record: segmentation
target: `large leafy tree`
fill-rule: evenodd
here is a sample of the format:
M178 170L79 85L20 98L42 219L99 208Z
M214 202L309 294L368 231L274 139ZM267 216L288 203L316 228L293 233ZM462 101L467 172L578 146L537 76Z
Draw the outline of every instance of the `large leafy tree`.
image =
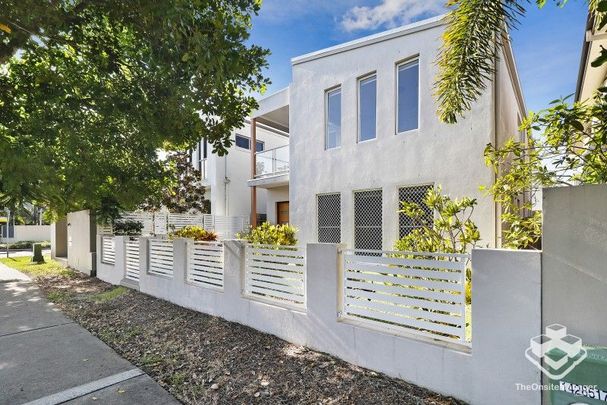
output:
M592 99L570 103L567 98L556 99L545 109L536 113L531 112L521 127L527 134L526 140L522 142L512 138L503 145L488 145L485 151L485 161L496 173L496 182L485 189L501 207L503 224L502 246L513 248L527 248L537 246L541 236L541 212L534 211L533 203L535 190L542 186L603 183L607 181L607 88L598 90ZM469 111L472 105L485 90L494 73L494 69L506 30L516 27L528 6L533 3L540 8L546 4L546 0L508 0L504 1L482 0L453 0L448 3L453 8L448 17L448 25L444 35L444 45L439 57L440 72L436 85L440 118L447 123L455 122ZM588 0L588 6L597 28L602 30L607 24L607 0ZM603 49L601 54L592 64L595 68L607 62L607 50ZM565 6L566 0L555 2L561 6Z
M0 204L15 206L24 201L40 202L58 215L80 208L111 211L116 207L131 210L151 195L160 195L173 172L160 159L159 150L187 150L203 136L212 144L215 152L223 155L230 144L229 135L231 130L242 125L245 118L256 105L253 93L264 89L268 81L261 75L268 51L253 45L247 45L252 15L258 12L261 0L57 0L41 2L34 0L0 0L0 157Z
M192 165L189 158L189 154L184 152L177 152L169 156L166 163L167 167L173 172L171 179L164 187L160 196L152 196L144 201L140 208L149 211L155 211L165 208L170 212L175 213L209 214L211 208L209 200L205 199L205 187L201 181L201 172Z

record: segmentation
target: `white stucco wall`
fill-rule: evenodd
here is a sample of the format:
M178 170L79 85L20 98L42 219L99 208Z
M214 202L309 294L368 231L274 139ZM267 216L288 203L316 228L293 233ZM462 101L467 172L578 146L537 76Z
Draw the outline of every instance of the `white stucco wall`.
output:
M545 327L556 322L566 326L570 333L581 338L586 345L607 346L607 267L605 260L607 249L607 184L543 189L543 241L542 271L543 323Z
M68 266L76 270L89 275L94 275L95 269L96 258L95 254L96 250L96 225L95 220L87 209L76 212L68 213L67 218L67 248Z
M342 242L352 246L354 241L353 230L353 191L383 188L383 249L390 249L398 236L398 187L434 183L443 187L443 191L454 197L470 196L479 200L473 218L479 228L482 238L481 246L494 246L495 234L495 209L491 199L479 190L479 186L491 184L494 175L484 164L483 152L486 145L494 140L494 86L490 85L465 119L454 125L442 124L437 117L433 86L437 76L436 55L441 43L442 25L431 28L311 60L294 61L290 101L291 161L290 184L291 222L300 228L299 239L308 243L316 240L316 195L322 193L341 192L342 216ZM419 55L420 105L419 129L403 134L395 135L396 97L396 66L399 62ZM357 144L357 78L372 72L377 73L377 139ZM328 150L324 149L325 125L325 91L341 84L342 111L341 148Z
M473 287L472 347L447 344L343 317L339 316L343 256L341 252L344 245L310 244L306 246L306 307L296 309L250 297L244 294L245 251L241 241L224 241L224 285L222 290L205 288L186 281L188 245L193 242L181 238L174 241L173 277L155 275L148 272L148 245L145 238L140 238L140 276L138 288L143 293L173 302L181 306L243 324L277 336L287 341L334 355L356 365L372 369L465 401L471 404L539 404L540 391L516 390L516 384L530 385L540 383L540 372L524 356L530 338L539 334L541 329L540 252L479 249L472 252L474 280ZM124 244L117 238L115 266L98 262L98 277L114 284L121 283L125 273L123 255Z
M8 242L31 241L37 242L44 241L50 241L51 237L51 225L15 225L14 230L14 238L8 238Z

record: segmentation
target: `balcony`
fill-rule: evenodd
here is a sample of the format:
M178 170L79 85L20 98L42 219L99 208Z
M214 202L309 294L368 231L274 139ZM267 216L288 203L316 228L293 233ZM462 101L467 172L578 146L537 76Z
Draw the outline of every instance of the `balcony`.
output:
M272 188L287 185L289 180L289 145L285 145L279 147L255 153L255 157L256 161L254 178L248 181L250 186L258 186L264 188Z

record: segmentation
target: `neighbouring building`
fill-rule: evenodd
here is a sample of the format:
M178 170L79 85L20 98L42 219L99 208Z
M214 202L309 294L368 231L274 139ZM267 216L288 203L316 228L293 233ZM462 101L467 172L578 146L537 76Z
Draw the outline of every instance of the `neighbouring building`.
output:
M607 29L597 30L595 17L591 14L588 15L582 50L575 97L575 101L584 101L590 99L598 88L604 87L607 83L607 63L601 65L597 67L590 66L601 54L602 49L607 47Z
M261 124L257 124L257 136L255 142L250 139L250 122L247 120L243 128L234 131L231 136L233 144L226 155L220 156L212 152L212 146L202 139L192 152L192 163L201 173L203 183L206 189L205 198L211 202L211 214L218 216L241 216L250 217L251 193L247 183L250 177L251 167L251 148L254 143L256 153L261 153L288 145L288 134L283 129L271 127ZM260 204L257 212L259 220L265 220L267 214L265 202L266 195L262 192L257 195Z
M504 48L496 65L494 79L487 84L487 89L464 118L452 125L442 123L437 116L434 86L438 71L436 61L445 25L444 17L437 17L294 58L292 62L292 82L289 87L261 100L259 109L252 115L251 139L259 138L263 128L271 127L289 134L289 146L261 152L251 151L253 161L251 178L248 183L252 191L251 212L266 211L268 221L275 223L288 222L298 227L300 242L340 242L357 249L391 249L395 241L414 228L407 217L398 213L401 200L421 201L429 187L442 186L443 192L455 197L468 196L479 200L473 218L480 230L483 246L499 246L500 225L499 208L478 186L493 184L493 171L485 165L483 153L487 144L501 144L509 137L518 136L518 128L525 114L524 100L509 39L504 37Z

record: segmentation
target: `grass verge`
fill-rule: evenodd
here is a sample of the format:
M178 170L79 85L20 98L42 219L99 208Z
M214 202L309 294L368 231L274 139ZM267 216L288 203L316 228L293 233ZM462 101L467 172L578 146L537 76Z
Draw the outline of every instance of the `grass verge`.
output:
M50 256L44 256L45 262L40 264L31 262L31 257L23 256L25 257L12 257L0 259L0 262L33 278L59 276L70 277L74 274L73 271L62 266L58 263L50 258Z

